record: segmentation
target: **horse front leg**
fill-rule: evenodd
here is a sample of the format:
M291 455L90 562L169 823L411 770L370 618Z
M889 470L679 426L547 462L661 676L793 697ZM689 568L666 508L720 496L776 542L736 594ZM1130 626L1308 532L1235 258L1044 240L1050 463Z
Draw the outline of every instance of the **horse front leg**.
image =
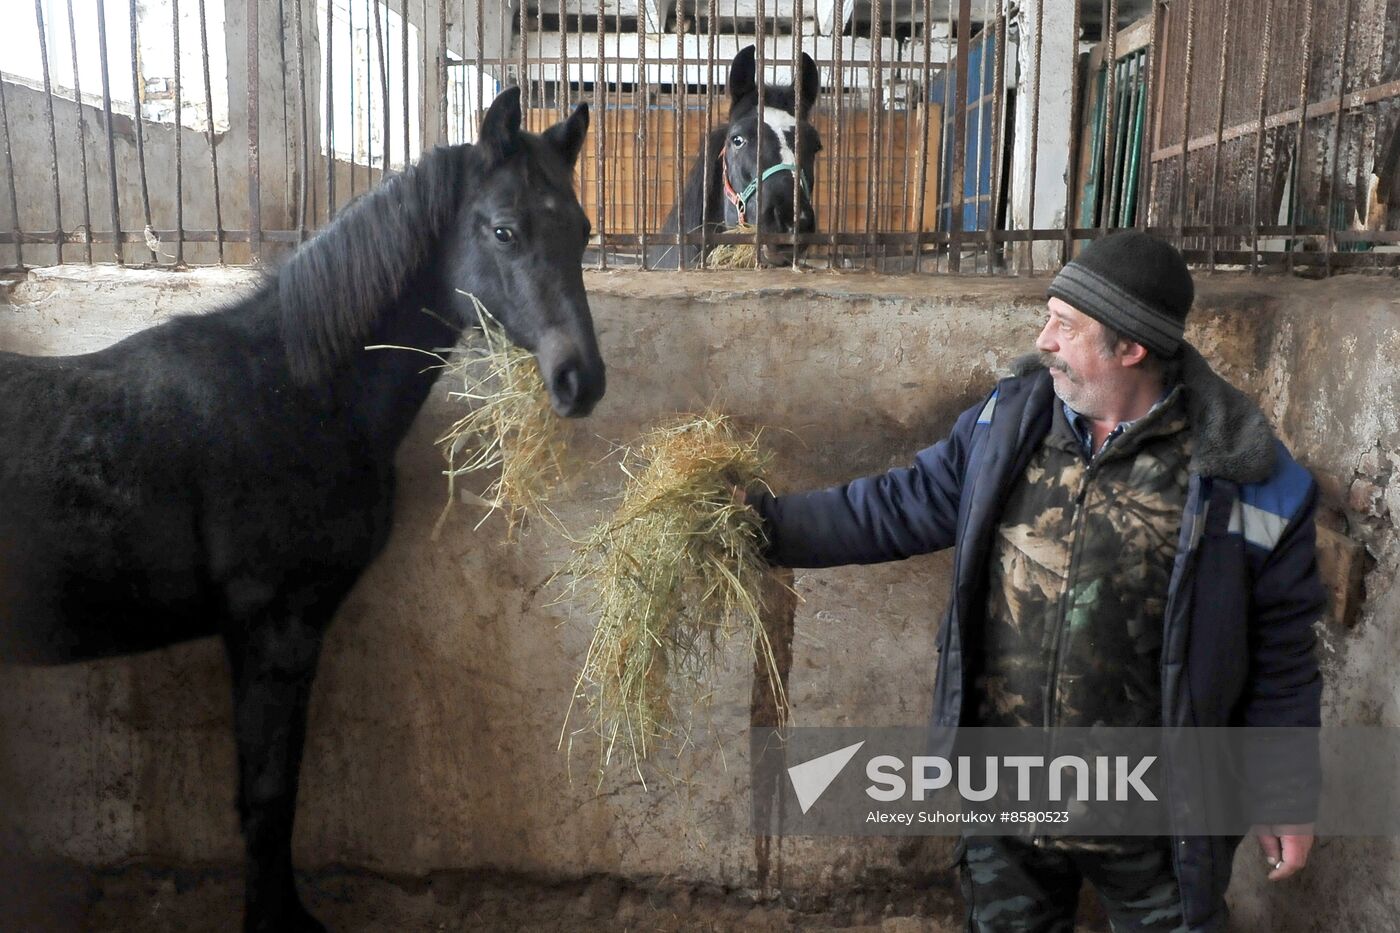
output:
M239 766L238 810L245 839L246 865L244 930L248 933L279 931L324 931L324 927L305 909L296 890L290 851L308 705L321 648L323 628L292 617L257 620L225 636L234 678L234 717Z

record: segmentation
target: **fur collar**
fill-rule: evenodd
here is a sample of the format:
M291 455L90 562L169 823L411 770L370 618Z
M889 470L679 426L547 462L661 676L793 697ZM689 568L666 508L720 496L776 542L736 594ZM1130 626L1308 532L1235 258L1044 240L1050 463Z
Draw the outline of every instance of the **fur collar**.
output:
M1272 474L1276 454L1274 433L1262 411L1242 392L1220 377L1194 347L1187 344L1178 363L1180 380L1184 386L1193 439L1192 472L1230 480L1240 484L1262 482ZM1011 366L1013 376L1031 376L1046 369L1037 354L1028 354L1014 360Z

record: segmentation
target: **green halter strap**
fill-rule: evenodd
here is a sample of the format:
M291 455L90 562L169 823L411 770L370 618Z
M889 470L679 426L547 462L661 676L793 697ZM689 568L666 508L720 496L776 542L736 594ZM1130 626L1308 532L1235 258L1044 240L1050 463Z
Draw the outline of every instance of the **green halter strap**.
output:
M727 158L722 161L724 173L723 181L726 195L737 210L740 224L746 223L746 207L748 200L754 196L761 182L780 172L791 172L797 179L805 195L810 199L811 195L809 184L804 172L796 164L790 163L775 164L764 171L759 178L754 179L741 193L735 194L728 178Z

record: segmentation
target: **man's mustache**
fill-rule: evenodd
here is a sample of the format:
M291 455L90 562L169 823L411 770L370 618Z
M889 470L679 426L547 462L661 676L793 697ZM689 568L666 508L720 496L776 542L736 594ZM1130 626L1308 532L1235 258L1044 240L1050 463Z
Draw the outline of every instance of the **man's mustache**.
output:
M1041 351L1040 358L1043 365L1048 368L1069 374L1070 370L1069 366L1053 354L1045 351Z

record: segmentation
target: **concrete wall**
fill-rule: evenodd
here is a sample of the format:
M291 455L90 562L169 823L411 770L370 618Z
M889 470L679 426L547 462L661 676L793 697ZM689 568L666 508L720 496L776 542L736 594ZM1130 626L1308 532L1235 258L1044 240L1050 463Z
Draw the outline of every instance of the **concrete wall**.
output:
M351 596L333 629L315 693L295 850L301 866L353 865L399 877L478 867L556 878L602 873L642 880L663 876L746 889L755 886L758 864L747 826L746 747L750 666L734 651L700 723L705 738L676 766L696 779L682 790L613 772L595 789L590 748L576 748L571 761L556 745L590 627L576 606L552 606L544 582L567 553L559 536L539 526L509 543L495 518L473 534L477 513L461 506L436 542L429 537L445 493L432 440L456 412L439 396L426 408L401 452L401 498L392 545ZM775 483L781 490L823 484L902 463L948 428L957 412L981 396L1009 359L1030 346L1039 325L1043 280L833 277L776 272L748 276L589 274L588 284L610 373L610 394L575 442L586 463L667 413L712 404L765 429L777 455ZM103 866L132 859L188 865L234 862L241 854L234 816L228 680L219 646L207 642L135 658L57 669L0 668L0 850ZM1400 604L1392 585L1400 554L1395 527L1400 495L1400 310L1391 280L1340 277L1330 281L1203 279L1191 336L1226 374L1257 398L1329 493L1328 523L1372 551L1365 604L1353 629L1323 623L1328 721L1398 724L1400 649L1388 628ZM929 711L935 623L948 594L948 554L899 564L801 573L791 694L797 724L919 724ZM42 354L92 349L176 311L213 304L248 283L238 270L180 274L60 270L33 274L0 309L0 348ZM1312 929L1317 915L1327 928L1382 929L1400 906L1394 843L1325 841L1303 880L1266 890L1262 857L1245 847L1232 896L1247 928ZM787 841L780 852L784 890L803 897L839 896L859 885L939 883L942 841L805 839ZM621 475L608 463L586 470L560 509L567 527L582 530L605 513Z

